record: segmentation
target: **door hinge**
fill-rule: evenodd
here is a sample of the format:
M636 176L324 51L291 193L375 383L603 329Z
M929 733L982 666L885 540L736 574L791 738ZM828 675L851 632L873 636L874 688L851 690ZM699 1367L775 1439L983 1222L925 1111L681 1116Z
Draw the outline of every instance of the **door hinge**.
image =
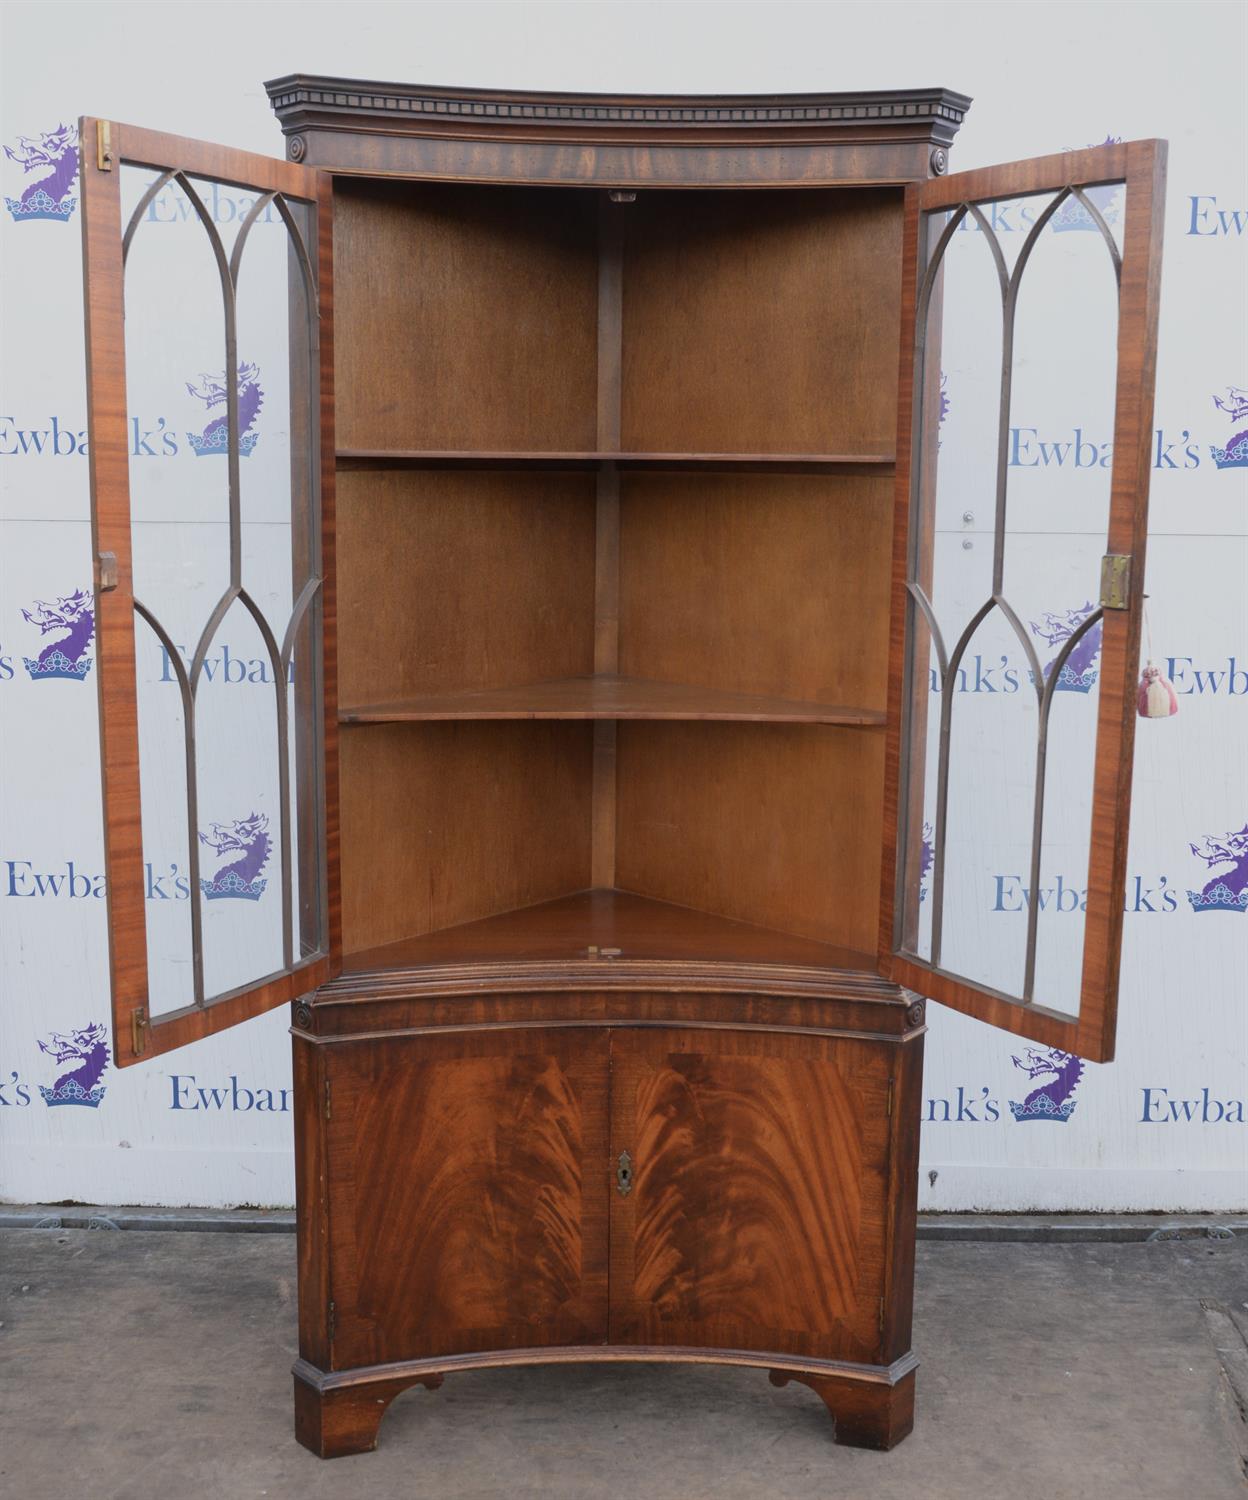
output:
M145 1008L139 1007L131 1011L132 1045L132 1051L135 1056L141 1056L145 1049L148 1020Z
M116 554L110 551L104 551L98 554L98 592L103 593L115 590L118 585L118 566Z
M879 1298L879 1305L878 1324L881 1337L883 1337L885 1332L886 1310L886 1303L884 1298Z
M324 1107L326 1120L332 1119L331 1083L328 1077L325 1081L324 1098Z
M110 122L103 120L97 120L97 168L102 171L111 171L113 167L113 156L111 146Z
M333 1299L328 1301L327 1318L327 1341L332 1344L335 1337L336 1329L336 1305Z
M1127 610L1131 583L1131 555L1105 554L1102 559L1100 597L1099 603L1102 609Z
M893 1112L893 1106L895 1081L891 1076L888 1081L888 1085L886 1109L886 1115L890 1118Z
M627 1151L623 1151L619 1156L615 1175L617 1191L621 1197L627 1197L632 1189L634 1180L632 1159Z

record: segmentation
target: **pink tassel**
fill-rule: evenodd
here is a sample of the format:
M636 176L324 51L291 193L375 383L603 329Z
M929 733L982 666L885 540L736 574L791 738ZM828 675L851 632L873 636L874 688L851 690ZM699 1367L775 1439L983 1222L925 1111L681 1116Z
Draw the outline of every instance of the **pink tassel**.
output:
M1141 676L1137 697L1138 715L1142 718L1159 718L1172 716L1178 713L1177 697L1171 681L1149 660Z

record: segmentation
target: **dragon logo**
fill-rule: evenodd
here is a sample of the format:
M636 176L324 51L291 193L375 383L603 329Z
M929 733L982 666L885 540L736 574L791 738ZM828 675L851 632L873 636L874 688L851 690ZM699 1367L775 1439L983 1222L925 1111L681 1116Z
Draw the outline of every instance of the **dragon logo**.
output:
M81 589L52 603L35 600L33 610L21 609L27 623L37 626L44 635L55 631L59 636L47 644L36 659L22 658L29 675L36 682L57 678L82 681L90 670L91 660L86 653L94 636L95 622L92 594Z
M25 173L42 172L47 173L27 186L18 199L6 197L6 205L14 221L19 223L39 220L68 221L78 201L71 193L79 172L79 155L76 129L73 125L60 124L54 130L37 137L19 136L16 148L6 145L3 149L8 159L19 164Z
M919 874L919 901L925 900L928 893L928 881L932 868L934 855L933 848L933 825L926 821L922 828Z
M256 363L240 363L237 370L239 454L243 457L249 456L255 447L259 434L254 429L263 401L263 391L259 383L259 369ZM221 414L211 419L200 434L187 432L187 438L197 457L228 453L228 416L223 409ZM197 383L186 382L186 391L203 402L210 413L215 409L225 407L228 395L228 379L223 371L220 375L201 374Z
M1232 869L1212 878L1200 892L1187 890L1188 901L1196 913L1219 910L1243 913L1248 909L1248 823L1241 830L1228 833L1221 837L1206 835L1200 844L1189 844L1191 853L1211 868L1223 864L1230 864Z
M1224 447L1210 446L1210 453L1217 468L1248 468L1248 423L1244 423L1248 415L1248 391L1228 385L1226 401L1215 395L1213 399L1216 408L1226 413L1231 423L1239 424Z
M1082 203L1072 196L1065 199L1050 221L1054 233L1081 231L1100 232L1099 227ZM1114 224L1118 218L1119 208L1118 200L1122 184L1110 184L1102 186L1085 188L1084 195L1096 208L1108 225ZM1088 143L1089 150L1100 144L1109 145L1120 144L1123 138L1107 135L1103 143ZM1064 148L1068 151L1078 148Z
M1079 1057L1056 1048L1039 1049L1028 1047L1023 1058L1012 1056L1013 1065L1034 1079L1052 1075L1052 1081L1038 1085L1022 1102L1008 1101L1014 1120L1020 1123L1036 1120L1047 1120L1065 1123L1074 1111L1077 1102L1072 1096L1083 1075L1084 1063Z
M1102 646L1102 623L1098 621L1081 638L1061 667L1055 691L1070 691L1087 694L1097 681L1099 674L1096 664ZM1031 631L1057 650L1053 660L1043 667L1046 683L1062 646L1097 607L1089 600L1083 606L1060 613L1048 612L1038 621L1030 622Z
M228 898L257 901L267 888L267 878L262 873L268 861L271 849L267 815L253 812L249 817L228 824L212 823L210 833L199 832L201 842L214 849L221 858L238 855L218 870L211 880L201 878L200 886L205 898L209 900Z
M51 1088L41 1085L39 1091L48 1107L72 1105L97 1109L107 1090L99 1081L110 1059L110 1052L106 1042L106 1027L100 1023L92 1023L68 1035L54 1032L45 1040L37 1040L40 1050L54 1059L59 1073Z

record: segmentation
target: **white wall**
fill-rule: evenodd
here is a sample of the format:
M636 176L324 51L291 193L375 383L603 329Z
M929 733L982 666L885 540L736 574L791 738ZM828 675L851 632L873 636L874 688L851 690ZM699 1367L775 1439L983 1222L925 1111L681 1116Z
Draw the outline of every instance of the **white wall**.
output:
M1188 845L1248 825L1248 468L1217 468L1210 453L1242 429L1212 399L1248 382L1244 271L1248 229L1245 165L1244 13L1233 6L1183 5L467 5L9 6L4 13L1 142L13 148L87 112L279 156L282 142L260 83L293 69L441 84L653 91L814 90L947 84L976 100L952 152L954 170L1118 138L1164 136L1171 144L1148 584L1154 655L1173 660L1180 716L1139 726L1117 1063L1085 1070L1069 1120L1014 1121L1009 1106L1035 1086L1012 1062L1021 1047L986 1026L930 1008L921 1203L937 1209L1234 1209L1248 1201L1248 912L1192 910L1186 894L1211 876ZM0 396L0 1199L165 1204L284 1204L293 1197L287 1016L281 1011L137 1069L104 1071L98 1107L47 1107L40 1093L57 1075L39 1041L108 1018L94 679L33 681L23 665L44 643L21 611L88 585L90 574L78 211L67 222L3 220L3 387ZM1056 394L1019 428L1022 460L1074 439ZM1023 919L1017 887L1007 878L985 897L986 930L1014 931ZM174 498L199 473L184 443L160 469ZM179 436L195 416L172 386L167 409L141 414ZM15 198L32 179L1 159L0 188ZM1076 505L1087 475L1073 470L1068 495ZM948 443L960 411L952 374ZM1083 441L1108 441L1089 416Z

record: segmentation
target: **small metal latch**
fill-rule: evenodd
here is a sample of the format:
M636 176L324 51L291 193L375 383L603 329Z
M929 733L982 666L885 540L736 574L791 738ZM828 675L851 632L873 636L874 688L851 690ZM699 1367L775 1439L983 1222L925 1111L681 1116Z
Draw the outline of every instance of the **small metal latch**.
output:
M633 1171L632 1160L628 1152L624 1151L619 1155L616 1173L616 1186L620 1197L627 1197L633 1186Z
M110 124L107 120L97 120L97 168L102 171L111 171L113 167L113 157L111 149Z
M98 555L98 591L102 593L114 590L118 587L118 567L116 554L110 551L104 551Z
M636 191L618 190L609 190L608 195L609 201L616 203L631 203L635 201L637 196Z
M132 1051L135 1056L140 1056L144 1052L146 1044L146 1029L148 1025L146 1011L143 1007L139 1007L131 1012L132 1042Z
M1101 609L1127 610L1131 580L1131 555L1106 554L1102 560L1100 596Z
M603 947L601 948L596 945L590 945L587 949L587 956L591 958L600 958L609 959L621 956L622 949L614 947Z

